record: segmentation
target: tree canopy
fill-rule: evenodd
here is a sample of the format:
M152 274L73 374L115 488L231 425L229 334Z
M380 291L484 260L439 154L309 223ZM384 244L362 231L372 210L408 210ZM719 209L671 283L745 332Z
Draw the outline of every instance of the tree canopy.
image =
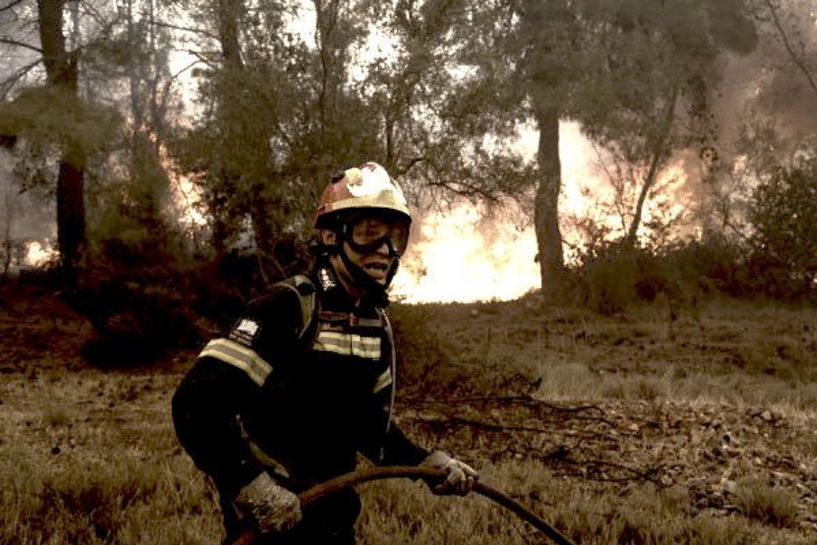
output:
M10 62L0 75L0 143L15 154L19 188L46 187L56 196L60 252L66 267L92 261L94 243L107 239L152 240L146 246L222 259L244 246L252 249L263 282L291 273L301 252L292 242L309 236L312 210L320 188L334 171L369 159L383 163L423 208L458 197L495 204L513 198L528 214L537 234L542 288L551 295L559 294L569 267L564 258L560 122L575 120L603 153L623 228L618 235L628 246L637 247L645 234L644 211L667 187L658 182L668 166L682 158L716 154L722 163L706 166L704 180L714 191L695 191L701 200L717 201L742 154L721 136L748 133L719 111L722 90L731 88L723 67L762 52L770 58L768 77L753 80L757 93L749 103L759 124L775 113L770 106L785 82L798 85L798 98L817 100L809 51L815 46L813 15L802 2L769 0L613 0L521 0L476 2L468 0L328 0L260 2L252 0L186 1L129 0L116 9L101 0L22 0L0 8L0 49ZM200 223L183 225L178 220L181 188L196 199ZM519 152L519 133L532 127L539 137L533 159Z

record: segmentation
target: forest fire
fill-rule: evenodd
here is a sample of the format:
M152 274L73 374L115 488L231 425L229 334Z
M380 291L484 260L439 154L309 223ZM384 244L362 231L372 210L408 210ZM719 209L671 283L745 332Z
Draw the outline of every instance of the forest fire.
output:
M436 213L426 217L419 230L421 238L412 247L395 279L393 294L407 303L491 300L496 299L513 299L537 287L539 283L538 265L534 261L537 250L532 227L521 231L510 222L492 223L482 220L478 209L468 204L461 204L446 214Z
M417 225L409 250L394 281L392 292L394 298L409 303L450 302L467 302L514 299L540 287L539 265L536 261L537 245L531 219L514 205L502 207L491 216L485 207L462 201L448 209L415 217ZM615 198L614 189L604 180L598 152L582 134L578 123L563 123L561 129L561 153L563 160L563 193L560 208L565 218L591 218L605 224L612 235L621 235L622 220L604 211L605 205ZM162 154L171 179L170 201L166 212L176 216L182 230L188 233L207 227L206 211L202 210L201 191L191 177L181 173L169 156ZM681 214L690 196L682 194L686 178L682 163L678 162L666 169L656 185L662 186L661 195L647 201L643 214L644 222L654 219L656 207L671 215ZM28 242L21 265L32 268L40 267L55 259L59 252L47 239ZM585 241L569 220L562 222L562 232L566 242L565 257L568 262L576 260ZM532 137L523 133L519 143L524 154L532 155Z
M25 256L22 265L27 268L36 268L41 267L57 258L58 254L58 250L47 240L38 241L37 240L29 242L25 246Z

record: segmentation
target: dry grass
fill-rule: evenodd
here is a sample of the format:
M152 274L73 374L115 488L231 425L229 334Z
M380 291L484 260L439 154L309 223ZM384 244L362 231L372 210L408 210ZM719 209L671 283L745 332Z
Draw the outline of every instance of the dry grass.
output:
M798 495L790 490L772 486L756 477L747 477L738 482L734 494L736 506L745 517L763 523L785 528L796 526L798 517Z
M405 336L417 343L405 349L403 427L425 444L448 446L476 462L485 481L529 505L580 544L806 544L815 542L807 514L815 506L792 484L799 476L817 473L815 350L815 310L715 301L671 319L661 304L637 309L627 315L602 318L579 309L547 309L531 298L517 304L443 305L398 310ZM157 545L215 543L221 539L220 519L212 490L176 443L169 415L170 396L193 354L181 354L161 372L64 371L44 353L30 355L37 369L3 374L0 390L0 545L85 544ZM367 545L499 543L506 544L545 543L532 529L482 498L434 498L421 483L391 481L361 486L364 508L359 524L360 542ZM604 420L595 422L591 438L580 419L557 424L542 420L521 423L548 431L500 433L444 425L447 417L435 411L441 406L458 415L495 422L522 416L519 408L451 403L452 396L503 394L521 389L548 403L589 403L604 410ZM618 477L613 465L596 473L546 457L547 453L570 442L569 459L589 462L588 455L638 469L641 462L662 463L667 467L653 479L626 478L606 483L599 477ZM728 495L716 486L726 478L737 483ZM768 477L783 472L785 478L771 486ZM423 399L436 405L414 405Z

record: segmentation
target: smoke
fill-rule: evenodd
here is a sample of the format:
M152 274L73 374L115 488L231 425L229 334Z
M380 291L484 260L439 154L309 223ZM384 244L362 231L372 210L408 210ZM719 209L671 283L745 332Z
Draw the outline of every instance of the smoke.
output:
M0 241L21 242L35 240L40 241L56 238L56 206L53 200L43 198L28 192L22 192L14 179L13 167L14 163L11 154L4 150L0 150Z
M710 98L719 128L718 139L722 146L727 146L736 140L741 125L749 120L749 116L756 115L774 120L780 137L792 142L817 134L817 90L811 87L809 79L817 80L817 24L814 0L791 0L778 7L778 16L783 34L775 26L765 5L760 7L765 20L759 24L759 40L756 49L747 55L729 53L722 55L720 83ZM792 49L794 56L788 51L783 40L784 35Z
M713 197L709 180L716 162L727 169L737 158L736 144L743 124L753 115L774 119L780 137L794 145L817 133L817 93L810 85L803 68L817 80L817 31L814 0L791 0L781 7L781 24L804 65L797 67L770 19L761 25L757 48L749 54L724 53L718 61L719 82L708 98L715 119L714 137L699 149L682 150L669 163L664 176L677 177L679 182L665 185L665 198L688 211L704 205ZM411 244L394 283L393 293L410 301L469 301L494 298L507 299L519 296L539 286L536 240L527 210L510 209L499 215L488 216L485 209L462 202L454 204L449 212L429 212L415 216ZM560 154L562 165L562 193L560 208L564 220L572 216L598 217L600 207L614 197L602 163L609 159L581 134L581 127L572 121L560 124ZM0 238L8 225L10 240L41 240L55 237L54 207L29 194L20 194L14 183L11 156L0 149ZM189 226L200 226L205 222L190 201L195 201L194 189L188 180L180 180L174 198ZM521 130L516 148L529 160L534 161L539 135L531 126ZM563 235L570 244L578 246L581 240L568 221L563 221ZM609 216L598 219L620 229L616 219ZM173 58L180 71L191 59ZM695 225L688 224L678 234L691 235ZM568 261L572 258L572 249L566 248ZM649 204L644 217L652 213Z

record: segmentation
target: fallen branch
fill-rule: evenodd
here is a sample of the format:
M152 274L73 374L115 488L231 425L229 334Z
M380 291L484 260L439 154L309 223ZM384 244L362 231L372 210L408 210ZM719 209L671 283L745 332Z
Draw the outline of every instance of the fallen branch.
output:
M579 472L586 479L601 482L609 482L618 483L641 480L659 484L659 480L655 478L656 474L666 467L665 463L644 469L636 469L617 463L600 460L575 460L568 458L561 458L558 462L568 465L577 466L580 468ZM598 476L590 475L589 472L594 471L599 472L604 471L600 468L611 468L629 474L628 476L612 477ZM577 472L571 475L576 476Z

